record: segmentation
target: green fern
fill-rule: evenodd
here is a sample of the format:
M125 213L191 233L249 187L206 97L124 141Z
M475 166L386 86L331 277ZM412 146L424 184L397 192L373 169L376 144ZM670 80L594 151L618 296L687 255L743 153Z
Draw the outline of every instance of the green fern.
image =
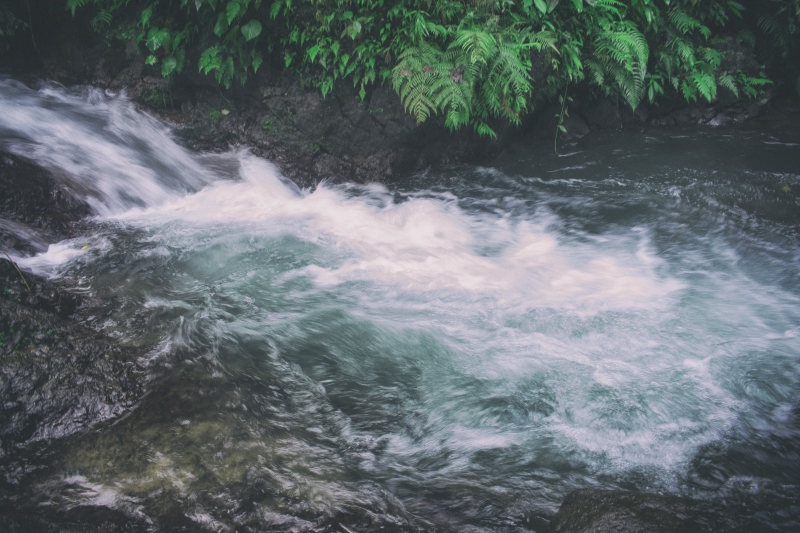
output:
M74 17L77 9L82 8L87 4L89 0L66 0L66 6L65 4L66 9L70 11L72 16Z
M448 97L455 96L460 98L452 103L452 107L457 109L461 105L469 105L463 99L470 97L462 91L457 93L447 93L447 84L443 74L454 68L452 54L447 54L432 44L422 41L418 45L407 49L400 55L398 64L392 71L392 83L395 91L399 94L405 111L413 115L419 124L423 122L430 116L448 107Z
M717 84L729 90L734 96L738 98L740 93L735 78L731 74L727 72L722 72L717 78Z
M592 75L592 79L602 87L608 79L613 79L618 89L632 109L636 108L644 95L649 49L646 38L633 23L623 22L602 31L595 41L595 50L593 59L586 62Z
M672 51L681 60L683 64L690 68L693 67L696 61L695 50L694 46L686 40L682 38L676 37L667 42L667 49Z
M713 101L716 98L717 88L715 77L712 73L705 71L696 71L691 74L689 78L692 84L698 93L709 102Z
M499 36L474 28L459 30L445 51L425 41L404 51L392 73L392 84L401 99L404 109L422 123L432 115L441 114L447 127L453 131L471 123L479 134L494 137L494 133L486 121L491 117L501 117L518 124L527 104L526 95L531 92L530 65L520 57L524 47L516 42L503 41Z
M673 6L668 12L668 19L682 34L686 35L696 30L700 32L705 39L709 38L711 33L709 28L677 6Z
M90 24L95 31L99 31L100 28L110 26L113 18L111 11L105 9L101 9L95 16L92 20Z

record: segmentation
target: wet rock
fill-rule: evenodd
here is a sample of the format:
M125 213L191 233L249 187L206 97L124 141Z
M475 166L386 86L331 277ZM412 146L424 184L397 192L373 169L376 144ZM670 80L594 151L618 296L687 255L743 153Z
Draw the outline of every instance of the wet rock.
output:
M590 129L587 123L579 116L575 116L571 115L565 119L563 125L567 131L565 135L561 138L564 140L568 140L581 139L590 133Z
M15 250L26 252L39 251L45 247L47 242L52 242L71 234L75 222L90 214L90 210L87 204L70 193L53 174L19 157L0 151L0 246L4 251Z
M43 279L19 272L11 262L0 259L0 397L0 453L6 457L29 443L63 437L85 429L98 422L119 415L143 394L143 376L135 361L135 355L107 338L82 326L70 318L79 303L79 298L66 293Z
M338 85L335 94L323 98L318 89L305 87L292 77L279 76L237 91L224 100L217 91L210 91L199 84L192 88L184 87L178 116L166 116L177 119L177 133L190 148L198 150L223 150L233 146L245 146L256 154L274 162L283 173L301 186L313 186L322 180L363 182L388 181L392 177L430 166L455 162L496 151L496 144L469 131L454 134L435 124L415 125L413 118L402 109L399 99L387 87L375 87L362 101L348 84Z
M22 272L8 258L8 251L31 253L45 249L49 243L70 236L76 229L76 223L90 213L88 205L70 193L55 175L19 157L0 151L0 308L0 452L5 482L12 483L27 470L19 465L17 452L30 444L63 437L85 429L98 422L120 414L142 395L142 379L133 354L110 340L80 325L72 316L81 304L82 299L37 276Z
M621 129L623 125L622 116L620 105L607 97L596 102L592 103L587 102L581 109L581 113L590 129L597 130Z

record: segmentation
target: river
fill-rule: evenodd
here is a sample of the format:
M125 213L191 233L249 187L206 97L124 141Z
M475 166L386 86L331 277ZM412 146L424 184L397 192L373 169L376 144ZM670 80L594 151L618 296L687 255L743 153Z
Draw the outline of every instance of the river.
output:
M41 508L92 505L115 509L159 529L183 527L213 530L310 530L327 520L372 527L504 531L554 513L565 496L576 488L613 488L713 499L743 494L792 499L800 478L800 134L747 128L606 133L560 147L518 147L486 166L455 166L372 184L328 183L302 190L282 177L274 166L242 149L216 154L194 153L182 147L168 127L118 95L48 86L37 91L5 79L0 84L0 145L57 172L94 210L80 235L15 261L67 288L108 302L109 313L80 319L121 343L145 347L142 364L152 376L146 396L127 412L86 432L48 443L43 469L26 489Z

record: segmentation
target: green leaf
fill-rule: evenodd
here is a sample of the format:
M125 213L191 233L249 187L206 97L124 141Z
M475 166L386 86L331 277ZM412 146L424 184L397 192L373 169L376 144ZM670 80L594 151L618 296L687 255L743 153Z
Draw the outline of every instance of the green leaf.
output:
M174 56L170 56L163 59L162 65L162 77L167 77L171 75L175 71L177 67L177 60Z
M241 27L241 32L247 41L253 40L260 35L262 31L262 27L261 23L257 20L253 19Z
M493 129L485 123L481 122L476 125L475 128L479 135L491 138L496 140L497 136Z
M218 82L221 80L226 89L229 89L230 87L233 75L235 72L235 68L233 58L230 56L225 59L224 69L218 70Z
M212 70L221 68L221 60L219 54L219 46L212 46L203 51L198 62L199 70L204 72L204 74L208 74Z
M362 26L360 22L355 19L352 23L345 28L344 33L348 35L353 41L362 30Z
M228 25L230 25L236 17L241 11L241 6L237 0L233 0L228 2L226 6L226 14Z
M572 0L572 2L577 11L580 13L583 11L583 0Z
M324 97L332 90L334 81L332 77L327 77L322 83L320 88L323 96Z
M149 6L141 12L140 19L140 26L145 29L152 15L153 6Z
M533 0L523 0L522 5L523 3L523 10L527 13L531 12L530 11L530 9L533 3Z
M223 13L219 13L218 17L213 29L213 33L220 38L225 32L228 29L229 25L225 16Z
M537 8L540 12L544 14L547 13L547 5L545 1L546 0L534 0L534 3Z
M263 59L260 53L256 52L255 51L252 60L252 67L254 72L257 72L259 68L262 64L263 63Z
M280 9L282 5L282 0L275 0L271 6L270 11L270 16L273 20L276 19L279 13Z
M155 65L157 62L157 57L151 54L146 58L145 63L147 65Z
M164 43L168 41L170 37L169 33L167 29L160 29L154 28L149 31L146 43L147 48L152 52L154 52L164 45Z
M321 49L318 45L313 46L307 50L308 55L313 63L316 57L319 53Z
M84 6L87 0L67 0L66 5L66 9L70 11L72 16L75 16L76 9Z

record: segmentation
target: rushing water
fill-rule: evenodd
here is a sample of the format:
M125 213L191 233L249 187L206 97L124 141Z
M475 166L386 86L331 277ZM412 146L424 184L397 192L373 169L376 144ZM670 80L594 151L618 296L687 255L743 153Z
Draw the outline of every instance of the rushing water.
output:
M329 517L376 525L498 529L519 526L532 515L548 516L575 487L625 488L716 499L740 492L783 498L797 493L800 476L800 146L790 132L717 131L686 134L618 134L568 147L558 157L542 149L518 150L488 168L462 167L417 175L386 185L325 184L304 191L287 182L270 163L242 151L195 155L176 144L166 126L139 112L127 100L93 91L78 94L51 87L36 92L6 80L0 86L0 143L57 171L96 210L84 234L17 262L70 287L111 301L108 316L84 318L109 335L147 348L143 363L153 375L148 395L120 419L52 446L46 477L35 488L42 506L100 505L114 508L163 528L188 524L213 530L310 528Z

